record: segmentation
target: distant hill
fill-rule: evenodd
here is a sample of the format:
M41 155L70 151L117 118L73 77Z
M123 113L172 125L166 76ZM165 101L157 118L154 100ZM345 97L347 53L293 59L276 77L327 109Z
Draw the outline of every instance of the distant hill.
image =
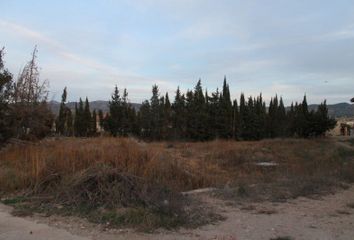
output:
M94 109L96 109L96 111L101 110L104 112L108 112L109 110L108 101L93 101L89 103L90 107L90 108L93 112ZM49 106L52 112L56 115L58 115L60 106L60 102L54 101L50 101L49 104ZM76 102L69 102L66 104L73 112L75 109L75 103L78 103ZM140 108L141 104L133 103L131 103L133 107L137 110Z
M354 104L344 103L340 103L336 104L328 105L328 111L330 116L333 117L337 118L342 117L353 117L354 115ZM310 110L314 109L317 109L318 105L314 104L308 106Z
M340 103L336 104L328 105L329 115L336 118L341 117L353 117L354 115L354 104L344 103ZM96 109L97 110L101 110L104 112L109 112L108 101L93 101L91 102L90 103L90 109L92 110ZM56 101L51 101L50 103L49 101L50 108L54 114L58 114L60 106L60 103ZM75 108L75 103L77 102L71 102L67 103L67 105L70 109L74 110ZM309 105L309 110L316 109L317 109L318 105L319 104L313 104ZM133 107L137 110L140 108L141 104L133 103L132 102Z
M328 108L328 112L330 116L335 118L348 117L353 117L354 115L354 104L344 103L339 103L337 104L327 105ZM311 104L308 106L309 110L315 110L318 108L319 104ZM287 110L291 109L289 108L291 107L287 107Z

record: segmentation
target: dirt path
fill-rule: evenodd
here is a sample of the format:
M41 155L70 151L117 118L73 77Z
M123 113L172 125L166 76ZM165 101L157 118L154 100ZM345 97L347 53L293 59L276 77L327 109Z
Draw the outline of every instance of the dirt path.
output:
M170 240L174 239L237 240L268 240L272 238L288 236L296 240L354 240L354 206L348 204L354 204L354 186L346 190L343 190L334 195L325 196L321 199L300 198L284 203L265 203L239 206L235 207L231 206L226 202L204 196L200 196L208 203L217 207L219 212L227 218L225 221L192 230L183 229L176 232L160 231L154 234L136 233L130 230L109 230L102 226L97 226L76 218L49 217L51 218L39 217L22 219L10 216L8 208L0 207L0 239L51 239L55 240L66 239L76 239L111 240L127 239L138 240L157 239ZM84 238L76 237L68 233L83 236ZM35 224L34 220L45 224ZM29 234L30 230L34 234Z
M45 224L41 224L37 223L32 220L23 219L21 218L12 216L9 212L10 208L6 206L0 204L0 240L51 240L49 239L58 240L82 240L89 239L83 237L75 236L71 234L65 230L52 227Z

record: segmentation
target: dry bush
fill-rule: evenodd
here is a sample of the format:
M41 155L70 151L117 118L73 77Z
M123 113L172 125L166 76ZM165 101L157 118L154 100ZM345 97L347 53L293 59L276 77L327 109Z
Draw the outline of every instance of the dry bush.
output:
M10 191L27 188L32 188L40 184L48 178L57 177L64 178L67 176L71 176L87 169L99 165L104 165L128 174L133 175L166 185L175 190L182 190L196 188L203 185L204 181L198 172L193 172L168 153L164 151L162 144L152 145L147 145L136 141L132 139L116 138L103 138L83 139L68 138L54 141L48 140L36 145L16 146L10 146L3 150L0 162L1 169L0 180L0 186L3 191ZM180 184L180 180L185 181Z
M106 138L84 139L65 138L57 140L45 140L38 144L18 145L9 146L2 151L0 162L0 191L6 192L27 189L27 199L17 204L21 212L42 211L47 213L74 214L86 217L95 222L110 222L114 225L124 226L139 225L134 227L148 228L163 227L169 228L187 224L192 226L197 223L202 224L211 220L194 207L186 208L191 202L176 191L187 190L200 187L208 183L200 172L181 162L169 152L164 150L163 144L150 144L140 143L133 139L120 138ZM63 208L57 209L58 204Z
M57 140L47 140L35 145L17 146L10 146L1 152L0 167L0 190L5 191L10 191L27 188L33 188L49 178L62 178L69 177L96 166L103 165L129 175L133 175L177 191L184 191L204 187L220 187L226 185L263 182L272 182L279 179L288 179L319 176L326 178L339 177L348 181L353 181L354 165L353 160L354 152L352 148L346 148L331 140L276 139L251 142L219 141L200 143L189 143L177 142L170 147L165 143L143 143L129 138L96 138L88 139L66 138ZM279 165L274 168L257 167L256 162L273 162Z

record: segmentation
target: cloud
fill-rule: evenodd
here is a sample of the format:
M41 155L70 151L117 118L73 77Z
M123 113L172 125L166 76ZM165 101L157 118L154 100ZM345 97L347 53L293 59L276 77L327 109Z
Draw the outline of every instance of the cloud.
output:
M118 1L109 0L94 4L85 4L85 15L82 11L82 3L59 3L55 9L49 4L40 5L46 10L44 15L24 16L14 3L12 11L5 11L0 20L0 37L23 52L24 43L38 42L44 50L40 56L43 60L43 75L47 76L58 91L63 81L73 87L77 94L91 94L96 97L95 91L100 93L103 98L109 97L111 86L127 87L132 98L149 98L152 84L158 83L162 92L175 90L178 85L184 88L192 88L198 79L202 78L203 85L211 91L222 84L222 78L226 73L232 91L256 94L262 91L265 96L271 96L276 92L283 94L285 98L301 98L305 91L319 98L323 98L325 94L336 99L342 92L345 96L348 91L343 86L353 89L354 68L350 65L354 60L354 27L352 14L353 4L314 1L306 2L302 1L286 2L279 1L197 0L154 0ZM61 12L70 7L73 14L63 19ZM29 23L38 23L42 28L34 30ZM12 62L15 66L21 57L19 53ZM28 11L34 8L31 4L23 4ZM16 19L15 23L4 19ZM329 84L322 84L325 80ZM54 29L55 33L49 34Z
M75 68L75 71L63 69L63 66L57 64L53 66L44 74L45 77L55 82L59 82L59 84L54 83L53 86L61 86L60 82L64 79L71 79L71 84L80 85L84 88L95 90L99 87L105 88L109 85L113 86L118 81L123 86L127 87L137 85L141 85L141 83L150 83L146 85L149 86L153 84L152 79L140 75L132 72L122 70L84 56L79 55L70 51L63 45L59 42L39 32L19 24L0 19L0 26L2 29L25 38L35 41L39 44L44 45L60 57L64 59L90 69L91 76L85 76L84 71ZM169 86L167 82L160 79L153 80L163 86ZM92 69L94 69L101 73L101 75L95 74L92 77ZM96 80L91 78L96 76ZM100 86L96 86L98 82ZM86 85L89 81L89 86Z
M134 73L123 71L109 65L101 63L97 61L87 57L82 56L72 52L68 51L67 48L57 41L37 31L31 29L22 25L0 19L0 26L4 29L8 30L10 32L35 41L39 44L43 44L54 52L59 56L65 59L79 64L87 67L92 68L104 73L114 76L119 77L132 76L137 78L141 78L140 76Z

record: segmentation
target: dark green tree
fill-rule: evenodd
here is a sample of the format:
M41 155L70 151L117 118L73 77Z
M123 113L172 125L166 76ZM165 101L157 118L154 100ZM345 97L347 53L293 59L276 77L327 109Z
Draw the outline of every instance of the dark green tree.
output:
M159 94L159 90L157 85L153 85L152 90L152 96L150 100L150 108L151 124L150 122L151 128L151 135L152 139L156 140L160 140L162 135L161 136L162 128L161 124L162 122L162 118L161 113L162 113L160 105L161 105L161 100Z
M97 132L97 114L95 108L92 113L90 128L90 136L95 136Z
M99 125L99 126L101 130L104 129L104 114L101 108L98 113Z
M84 136L90 136L92 124L92 118L90 109L89 102L88 98L86 96L84 108L83 119Z
M8 106L11 100L11 96L13 93L13 76L8 70L4 68L3 58L4 52L4 47L0 51L0 145L8 139L14 135L13 126L13 122L11 108Z
M233 113L232 104L229 87L226 80L226 76L225 76L223 84L223 89L222 93L220 97L220 102L219 123L220 127L219 132L220 137L225 138L227 139L232 137L232 125Z
M85 118L84 104L81 98L79 100L79 105L78 107L76 103L75 106L75 113L74 128L75 136L80 137L85 137L87 133L87 124Z
M239 138L242 140L247 139L247 124L246 126L248 119L248 108L246 104L245 97L243 93L241 93L240 99L239 116Z
M56 120L56 130L57 134L64 135L65 135L66 131L67 112L66 102L67 96L67 88L65 87L63 91L59 112L58 116Z
M200 141L207 140L209 137L207 126L208 126L207 122L208 116L206 102L203 92L202 86L201 84L201 80L199 80L196 85L193 92L187 92L187 114L189 117L187 128L187 134L191 139Z
M180 89L178 86L176 93L176 94L173 105L172 106L172 125L174 138L177 139L183 138L185 137L186 125L186 116L185 99L184 95L180 93Z
M122 100L120 96L119 91L117 86L116 85L113 93L111 97L111 101L109 103L109 115L107 121L108 128L110 132L113 136L117 136L120 135L122 127L122 120L123 116L122 105Z
M233 139L239 139L239 133L240 123L239 125L240 119L239 109L238 105L237 100L234 100L233 103L233 129L232 131L233 135Z
M152 118L151 109L149 101L148 102L147 100L143 102L138 113L138 121L140 128L140 136L145 139L151 139L152 137L152 128L151 124L152 122Z

